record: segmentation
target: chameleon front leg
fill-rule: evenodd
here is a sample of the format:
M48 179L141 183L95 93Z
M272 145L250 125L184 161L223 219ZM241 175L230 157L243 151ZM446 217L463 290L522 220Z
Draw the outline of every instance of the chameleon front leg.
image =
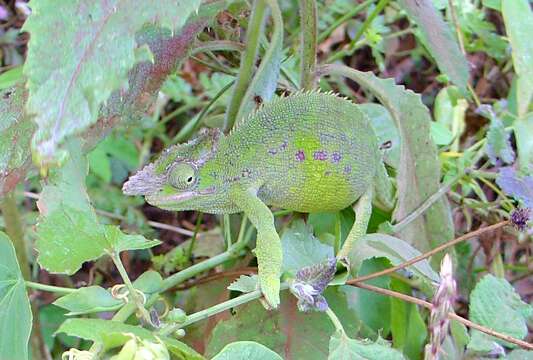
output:
M341 260L347 258L353 247L359 239L365 235L367 230L368 225L372 211L373 189L371 185L368 190L360 197L354 208L356 217L355 222L346 239L341 249L337 255L337 259Z
M282 259L282 251L281 242L274 225L274 216L270 210L257 196L257 189L244 188L236 186L230 193L232 201L245 213L257 230L257 237L255 253L258 263L258 274L261 290L267 302L272 308L276 308L280 302L279 294Z

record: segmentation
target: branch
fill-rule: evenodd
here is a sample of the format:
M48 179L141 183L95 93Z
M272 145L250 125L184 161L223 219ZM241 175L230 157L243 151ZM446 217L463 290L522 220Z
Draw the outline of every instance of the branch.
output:
M447 243L441 245L425 253L415 257L403 263L388 269L367 275L359 277L346 281L346 284L358 286L359 283L365 281L395 272L399 270L407 267L432 256L439 252L455 245L461 242L478 236L484 233L492 231L509 224L509 219L495 224L470 232L455 239Z
M533 344L512 337L498 332L486 327L472 322L452 312L447 315L449 319L455 320L469 327L480 331L487 334L516 345L528 350L533 350ZM363 283L350 283L350 285L364 289L384 295L389 296L424 307L431 310L434 306L432 304L423 300L407 295L390 290Z

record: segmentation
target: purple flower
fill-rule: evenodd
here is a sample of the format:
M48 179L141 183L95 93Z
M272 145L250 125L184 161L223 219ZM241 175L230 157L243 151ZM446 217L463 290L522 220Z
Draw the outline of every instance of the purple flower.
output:
M299 299L297 304L300 311L306 312L312 310L324 312L328 309L328 304L322 293L333 278L336 270L336 258L329 258L326 262L302 268L297 272L295 280L292 283L290 287L291 292Z
M531 217L531 209L527 208L516 208L511 214L510 218L511 222L515 227L517 230L522 231L522 232L526 230Z

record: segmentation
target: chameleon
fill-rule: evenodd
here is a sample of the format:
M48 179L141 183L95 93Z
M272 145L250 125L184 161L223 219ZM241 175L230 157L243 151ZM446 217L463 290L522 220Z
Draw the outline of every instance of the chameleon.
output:
M393 188L385 168L376 135L367 116L352 102L335 94L312 91L301 92L262 103L259 108L237 123L229 134L225 135L218 129L203 129L196 138L186 143L172 146L162 152L159 158L128 179L123 186L123 192L128 195L144 195L148 203L160 208L173 211L195 210L215 214L245 213L257 230L255 254L257 258L259 283L263 296L272 309L278 307L282 258L281 241L275 227L273 214L268 206L306 213L341 210L355 203L356 220L336 258L345 259L356 241L365 234L372 209L372 201L386 209L391 209Z

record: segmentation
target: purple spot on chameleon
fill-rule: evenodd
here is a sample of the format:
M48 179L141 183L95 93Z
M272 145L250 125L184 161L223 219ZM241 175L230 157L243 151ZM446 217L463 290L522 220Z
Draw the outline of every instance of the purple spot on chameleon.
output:
M296 153L296 160L301 162L305 160L305 154L303 150L298 150Z
M288 146L288 141L286 140L281 144L279 149L282 151L286 149Z
M270 155L275 155L277 154L277 150L275 149L269 149L268 152Z
M331 157L333 163L338 163L341 159L342 157L340 153L336 152L334 152Z
M348 165L344 167L344 174L348 174L351 173L352 169L353 168L349 165Z
M319 151L315 151L313 155L314 160L318 160L323 161L328 159L328 156L326 151L320 150Z

